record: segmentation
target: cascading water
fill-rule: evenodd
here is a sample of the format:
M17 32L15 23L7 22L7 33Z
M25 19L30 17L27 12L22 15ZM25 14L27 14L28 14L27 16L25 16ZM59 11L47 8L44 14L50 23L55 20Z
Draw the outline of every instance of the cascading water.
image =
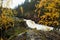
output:
M25 23L29 26L28 27L33 29L36 28L38 30L46 31L50 31L54 29L53 27L45 26L46 25L36 24L34 21L25 19L23 20L27 22Z

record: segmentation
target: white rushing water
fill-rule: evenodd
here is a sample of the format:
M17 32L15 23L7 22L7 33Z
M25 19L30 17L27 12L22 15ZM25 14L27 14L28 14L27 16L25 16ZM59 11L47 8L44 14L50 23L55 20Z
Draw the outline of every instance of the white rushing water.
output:
M24 19L25 22L26 20L26 25L27 23L28 27L33 29L36 28L38 30L46 31L50 31L54 29L53 27L45 26L46 25L37 24L33 21L32 20L28 20Z

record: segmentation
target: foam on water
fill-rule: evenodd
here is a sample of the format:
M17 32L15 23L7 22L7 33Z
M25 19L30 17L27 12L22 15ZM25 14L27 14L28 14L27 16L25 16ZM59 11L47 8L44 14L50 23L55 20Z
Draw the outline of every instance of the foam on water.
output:
M27 26L33 29L36 28L38 30L46 31L50 31L53 30L53 27L45 26L46 25L37 24L33 21L32 20L28 20L24 19L24 22L25 20L27 25L29 25Z

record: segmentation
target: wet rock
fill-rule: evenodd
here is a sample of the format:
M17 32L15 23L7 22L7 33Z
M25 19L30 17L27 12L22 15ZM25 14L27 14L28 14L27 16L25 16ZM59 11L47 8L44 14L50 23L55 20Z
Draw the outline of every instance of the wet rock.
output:
M58 31L52 31L48 32L40 31L29 29L27 32L21 35L16 37L15 40L60 40L60 32Z

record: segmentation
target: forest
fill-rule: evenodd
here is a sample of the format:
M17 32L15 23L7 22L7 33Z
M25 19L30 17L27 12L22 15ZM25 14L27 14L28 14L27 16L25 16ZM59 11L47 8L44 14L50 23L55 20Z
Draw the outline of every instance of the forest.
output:
M60 0L31 0L31 2L28 2L28 0L25 0L24 4L21 5L18 5L18 7L15 8L15 9L11 9L11 8L4 8L2 7L2 3L3 3L2 0L0 1L0 38L1 40L33 40L33 38L35 38L35 36L38 37L35 39L34 40L60 40ZM25 21L23 21L23 19L30 19L30 20L33 20L34 22L38 24L41 24L41 25L51 26L51 27L54 27L54 30L53 31L48 31L48 32L40 31L40 30L39 31L35 29L29 29L27 28L27 25ZM20 33L24 33L24 34L22 34L21 36L16 36L19 35ZM32 39L30 37L32 35L33 37ZM27 35L29 35L28 37ZM33 32L31 33L31 32ZM30 34L32 34L30 35ZM39 36L39 35L41 35ZM8 3L7 3L8 4ZM27 33L28 33L28 34ZM30 34L29 33L30 33ZM29 37L29 38L28 38Z

